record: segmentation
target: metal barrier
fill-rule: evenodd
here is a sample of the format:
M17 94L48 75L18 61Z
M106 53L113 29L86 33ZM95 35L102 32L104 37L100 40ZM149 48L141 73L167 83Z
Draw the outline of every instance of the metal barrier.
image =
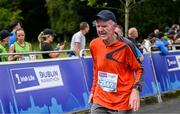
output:
M0 63L0 113L62 113L77 112L82 110L86 110L91 107L88 103L88 98L92 83L93 77L93 62L91 56L82 56L83 51L89 51L89 49L84 49L86 50L81 50L81 56L65 58L51 59L44 60L38 61L27 61L19 62L21 61L11 62L4 62ZM144 55L145 57L143 64L145 67L145 83L143 86L143 90L141 94L141 97L153 96L157 95L158 102L161 102L161 93L168 92L180 89L180 50L169 52L168 56L163 56L158 53L160 52L154 52ZM62 52L67 52L64 50L60 51ZM50 51L53 52L59 52L59 51ZM49 52L42 52L45 53L51 53ZM163 68L160 67L161 63ZM40 53L39 51L34 53Z
M84 54L82 54L86 51L90 51L90 49L82 49L80 52L80 57L83 57Z
M178 50L177 47L180 49L180 44L175 44L171 45L168 45L168 49L171 48L173 49L171 50Z
M54 51L43 51L29 52L15 53L0 53L0 56L7 55L21 55L34 54L40 54L53 53L61 53L68 52L72 52L72 50L56 50Z
M35 61L40 60L44 59L40 56L38 56L39 54L54 53L66 53L66 56L63 55L61 58L68 57L68 52L72 52L72 50L56 50L54 51L43 51L29 52L14 53L0 53L0 56L4 56L15 55L24 55L23 57L18 60L18 62L27 61L27 62L37 60ZM3 61L1 62L0 61L0 65L2 63L15 62L17 63L17 61ZM57 58L48 58L51 59L58 59L61 57ZM27 57L24 56L28 55Z
M152 50L149 55L150 55L149 58L150 56L150 61L153 73L154 79L156 85L157 91L157 99L160 104L162 101L162 99L159 87L157 79L157 76L155 70L153 61L152 56Z

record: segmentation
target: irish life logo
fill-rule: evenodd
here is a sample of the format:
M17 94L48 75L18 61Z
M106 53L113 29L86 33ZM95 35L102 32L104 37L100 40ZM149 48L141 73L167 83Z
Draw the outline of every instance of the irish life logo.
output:
M167 56L166 59L168 67L168 71L171 71L180 70L180 56Z
M63 81L62 79L60 70L58 65L54 65L50 66L34 67L22 68L10 69L11 76L13 81L15 90L17 93L20 92L30 91L42 89L54 87L61 86L63 86Z

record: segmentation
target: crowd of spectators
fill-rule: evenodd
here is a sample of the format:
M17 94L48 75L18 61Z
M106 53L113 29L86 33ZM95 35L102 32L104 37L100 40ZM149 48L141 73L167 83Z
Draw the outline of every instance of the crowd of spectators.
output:
M169 50L180 49L180 26L177 24L173 24L172 27L166 27L165 30L161 31L158 29L156 29L145 38L142 43L138 43L136 42L136 38L138 38L138 32L137 28L133 27L129 29L128 33L128 37L124 40L129 39L136 47L137 55L138 55L141 62L143 59L142 53L148 53L152 51L160 51L163 55L167 55L167 54ZM10 25L10 32L7 30L1 30L0 33L0 53L15 53L30 52L32 51L32 47L31 43L25 41L25 32L18 21L12 21ZM37 39L38 42L39 40L39 50L42 51L46 51L63 50L65 46L66 41L65 43L61 45L57 44L56 48L53 48L52 43L56 35L54 31L52 29L46 28L39 35ZM84 46L83 49L85 48L85 35L89 30L89 26L87 22L84 22L80 23L80 31L76 33L80 33L83 34L76 37L77 41L78 42L75 42L74 37L74 35L72 39L70 52L72 51L72 47L77 47L77 49L75 48L73 53L77 53L77 50L81 48L80 47ZM32 59L30 54L28 55L1 55L0 57L0 61L11 61L28 60ZM45 59L50 58L55 58L59 57L60 53L43 53L41 57ZM123 33L122 29L120 25L118 25L115 31L119 35L123 37ZM79 54L74 54L74 56L79 56ZM33 56L33 58L37 58L35 57ZM78 52L79 53L80 49Z
M172 27L166 27L164 31L160 31L159 29L155 29L154 32L150 33L144 40L140 45L139 43L139 47L143 52L144 53L154 51L160 51L162 55L167 55L168 51L171 50L176 50L180 49L180 26L176 24L173 24Z

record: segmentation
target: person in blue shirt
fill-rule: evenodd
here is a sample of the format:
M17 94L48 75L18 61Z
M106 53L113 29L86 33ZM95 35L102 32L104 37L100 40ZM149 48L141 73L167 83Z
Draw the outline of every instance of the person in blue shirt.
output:
M13 45L16 40L16 30L20 29L21 27L20 23L17 21L12 21L10 25L11 30L11 34L13 34L9 37L8 44L9 48L11 45L12 43Z
M156 38L155 34L154 33L150 33L148 36L147 40L146 38L143 44L144 47L147 52L150 52L149 48L150 49L154 50L152 51L159 49L157 50L161 51L162 56L163 55L167 55L168 53L168 49L165 45L160 39Z
M137 28L133 27L129 29L128 32L128 39L131 40L131 41L136 47L137 58L142 62L144 59L144 57L141 50L140 49L137 42L136 41L136 40L139 36Z
M160 39L156 39L156 42L155 40L154 44L157 48L158 46L159 52L160 50L163 55L167 55L168 53L168 49Z
M170 45L169 44L168 39L164 38L164 33L163 32L159 32L159 35L158 33L157 38L161 40L164 44L166 46Z

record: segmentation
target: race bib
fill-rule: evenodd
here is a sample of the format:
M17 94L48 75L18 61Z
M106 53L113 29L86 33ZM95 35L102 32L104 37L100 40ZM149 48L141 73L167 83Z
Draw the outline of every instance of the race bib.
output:
M118 75L116 74L110 73L99 71L98 72L98 83L103 90L107 92L117 92L117 85Z
M34 60L36 59L36 56L34 55L30 55L26 56L23 56L17 60L21 61L25 61Z

